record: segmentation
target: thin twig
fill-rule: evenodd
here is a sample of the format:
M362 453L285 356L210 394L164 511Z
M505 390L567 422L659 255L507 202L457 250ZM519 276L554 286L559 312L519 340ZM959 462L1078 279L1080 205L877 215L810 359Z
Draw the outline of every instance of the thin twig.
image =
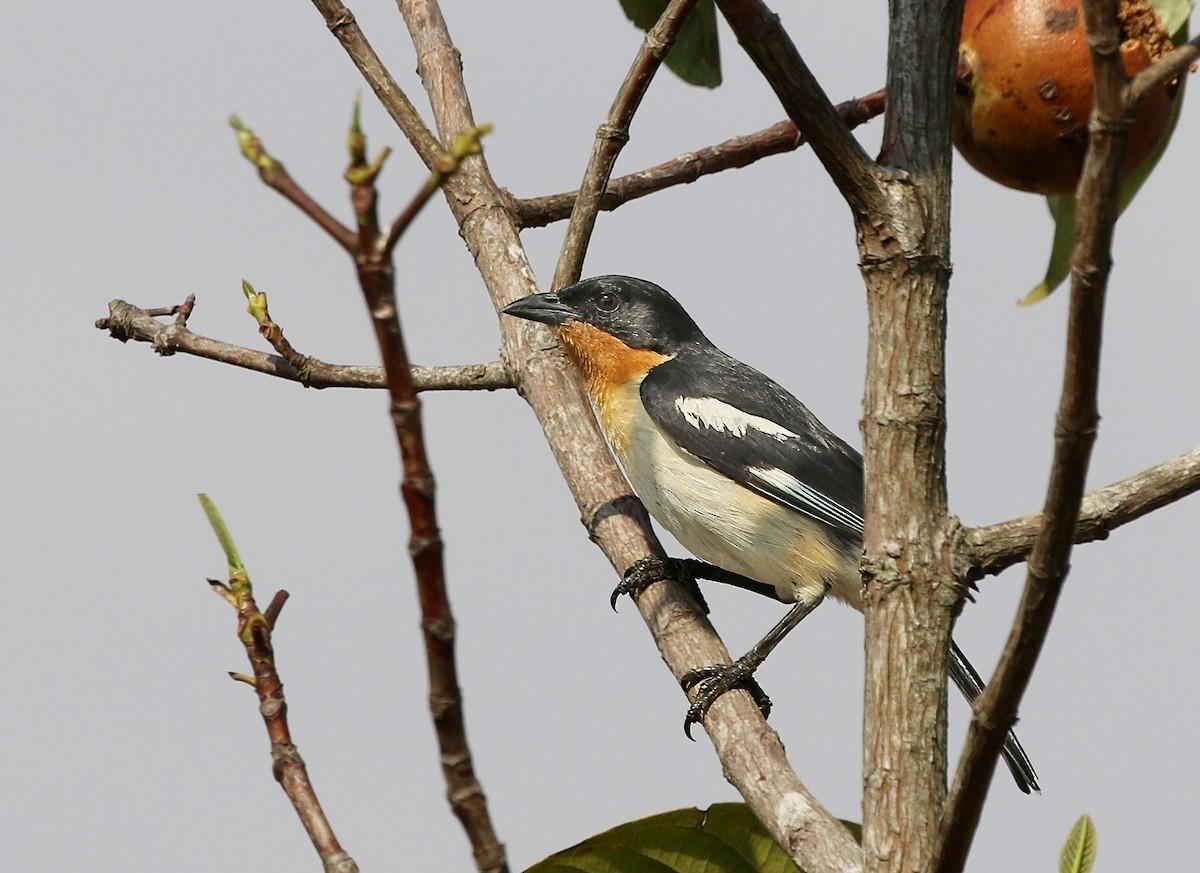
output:
M400 489L410 522L409 554L413 564L422 618L421 625L430 685L429 704L451 809L464 828L479 873L508 873L505 848L496 835L466 737L464 711L454 647L456 631L445 579L444 546L437 519L434 478L426 450L421 411L399 318L392 252L401 235L437 190L468 155L478 154L480 130L476 129L456 138L454 153L435 157L433 174L386 234L379 224L376 182L387 156L386 150L368 164L366 143L356 107L348 140L351 161L345 173L359 231L355 263L358 279L377 340L390 399L390 412L403 470Z
M879 169L849 132L822 88L805 63L776 15L760 0L717 0L718 7L733 30L740 44L772 87L789 117L811 142L812 149L856 214L861 215L879 211L881 193L874 177Z
M1200 35L1189 42L1175 49L1138 74L1129 85L1129 100L1134 105L1139 104L1145 96L1174 79L1183 75L1200 57Z
M409 552L414 568L422 619L421 624L430 684L429 703L451 809L465 829L479 873L508 873L505 849L495 833L483 789L476 776L465 730L465 719L454 648L456 633L445 580L444 547L437 520L434 478L426 450L421 411L399 318L391 251L402 233L466 156L479 153L479 129L456 138L454 153L436 158L434 176L422 186L390 231L384 232L378 220L376 183L386 154L367 164L366 142L356 110L349 137L350 163L345 175L350 185L350 198L356 212L360 247L355 258L358 279L372 323L384 368L392 421L403 470L400 489L410 522Z
M628 140L631 121L655 74L698 0L671 0L654 26L647 31L630 68L620 86L606 117L597 130L592 149L573 208L552 281L552 288L564 287L579 280L583 262L600 207L600 199L606 187L618 155Z
M974 704L974 714L942 820L931 872L959 873L965 865L1005 734L1015 721L1018 707L1049 630L1057 601L1068 571L1098 419L1097 396L1104 304L1111 264L1111 245L1118 212L1119 173L1134 112L1119 54L1120 38L1116 0L1084 0L1082 5L1092 58L1095 87L1095 106L1089 126L1090 144L1080 181L1063 388L1055 428L1055 447L1041 527L1029 558L1025 588L1007 644L991 683Z
M341 847L324 812L308 775L306 766L291 738L283 686L274 659L273 630L288 595L286 591L276 592L266 613L260 611L254 599L252 584L229 533L215 506L206 495L200 495L200 500L226 555L229 572L228 583L208 579L210 588L234 608L237 614L237 635L251 664L253 675L230 673L231 677L253 687L258 697L260 714L263 719L271 745L272 771L297 813L328 873L357 873L357 865Z
M151 310L139 308L119 299L109 302L109 316L96 321L95 326L121 342L132 341L150 344L159 355L168 356L178 352L300 383L311 388L359 388L378 389L386 387L383 368L374 366L329 364L310 356L303 356L305 367L299 371L280 356L224 342L195 333L179 322L164 325L151 314L174 315L181 307L165 307ZM494 390L514 387L513 379L501 361L484 363L435 367L412 366L413 382L417 391Z
M798 131L794 122L785 120L752 134L733 138L713 146L682 154L666 162L610 180L600 199L600 211L611 211L628 202L677 185L692 183L707 175L748 166L763 158L796 150L807 142L807 138ZM551 195L515 200L515 207L522 227L540 227L569 217L578 195L578 190ZM886 92L881 89L861 98L854 98L837 105L835 108L850 130L883 113Z
M289 174L283 164L270 155L265 149L260 138L235 115L230 117L230 124L236 132L238 143L244 157L257 167L261 179L266 185L279 193L322 228L347 252L352 251L355 237L353 232L342 224L307 194Z
M548 333L539 326L513 319L501 320L503 356L519 381L522 394L536 413L591 536L620 573L646 554L663 554L639 502L633 499L598 429L577 375L562 365L561 354L546 352ZM844 827L811 799L791 768L777 735L763 724L755 706L744 693L730 693L717 701L704 724L725 770L750 805L795 857L811 859L813 872L831 867L826 859L850 859L836 866L845 871L861 869L859 850ZM493 301L498 308L538 290L508 201L488 172L484 158L473 158L446 184L446 198ZM455 49L438 5L430 0L398 0L419 58L418 65L442 138L447 139L475 125ZM663 657L677 678L695 666L726 662L730 656L708 622L681 587L672 583L651 585L638 599L638 608L648 624Z
M1200 446L1181 455L1129 477L1087 493L1082 501L1073 541L1079 544L1105 539L1114 530L1200 490ZM965 574L982 576L996 574L1027 557L1044 522L1044 514L1037 513L1020 518L964 531L962 560Z

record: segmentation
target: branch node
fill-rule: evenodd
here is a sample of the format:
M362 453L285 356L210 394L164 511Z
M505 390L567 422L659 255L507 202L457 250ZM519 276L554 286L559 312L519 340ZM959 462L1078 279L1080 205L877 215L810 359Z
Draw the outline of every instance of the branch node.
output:
M628 129L621 125L606 121L598 126L596 133L596 138L600 140L606 140L618 143L623 145L629 141L630 137Z

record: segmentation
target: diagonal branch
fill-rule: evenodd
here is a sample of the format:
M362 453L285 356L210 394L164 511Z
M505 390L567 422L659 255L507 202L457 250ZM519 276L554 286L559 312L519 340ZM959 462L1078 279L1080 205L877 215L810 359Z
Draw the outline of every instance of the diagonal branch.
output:
M411 102L387 69L362 32L352 12L338 0L313 0L314 5L321 13L328 28L339 41L383 106L408 140L417 154L430 169L443 153L441 145L430 131Z
M1025 589L1006 647L991 683L974 704L974 714L941 825L932 870L936 873L957 873L964 868L1006 731L1015 723L1018 704L1025 690L1050 627L1056 603L1069 570L1069 557L1075 538L1090 457L1098 423L1097 394L1104 305L1111 264L1111 245L1118 212L1119 173L1135 108L1127 95L1127 85L1120 59L1116 0L1083 0L1083 11L1094 68L1095 106L1089 126L1091 141L1079 184L1076 243L1072 259L1072 279L1063 388L1055 428L1055 450L1040 529L1029 558Z
M776 94L789 117L809 140L811 147L857 216L877 212L882 204L882 197L875 175L879 169L853 137L780 23L779 17L760 0L717 0L717 4L743 48L762 73Z
M236 132L238 143L244 157L258 168L260 178L266 185L279 193L322 228L347 252L353 252L355 241L354 232L343 225L310 196L290 175L282 164L267 152L258 136L251 129L244 126L238 116L234 115L230 119L230 124Z
M576 375L562 365L560 354L547 354L547 332L533 325L505 318L500 322L504 358L518 379L521 392L538 417L591 536L619 572L648 554L663 556L640 503L633 499L599 432ZM812 870L861 870L861 853L843 825L816 804L790 768L777 735L763 724L754 704L742 693L722 696L705 722L725 772L776 838ZM515 218L482 157L469 159L446 185L447 201L497 308L538 290L521 242ZM431 101L440 134L446 140L475 125L455 49L438 5L430 0L398 0L416 49L419 71ZM726 662L729 654L681 586L670 581L649 587L638 599L638 608L650 628L663 658L677 678L695 666Z
M645 35L632 64L622 83L606 117L597 130L594 143L573 209L552 282L553 289L561 288L579 280L585 255L600 208L600 201L619 153L628 140L631 121L662 61L698 0L671 0L657 22Z
M273 634L280 612L289 597L286 591L278 591L265 611L260 611L255 600L251 580L242 562L230 533L214 503L202 493L199 498L216 536L226 554L229 576L228 583L209 579L210 588L235 609L237 616L237 635L244 648L253 674L230 673L231 678L252 686L259 700L259 710L270 741L273 774L291 802L327 873L358 873L358 868L352 857L342 848L324 811L308 774L307 767L292 738L283 686L276 666Z
M1082 500L1074 536L1076 544L1106 539L1111 531L1200 490L1200 446L1177 457L1119 481L1087 493ZM1044 513L1036 513L1028 516L964 531L962 557L966 575L993 575L1027 558L1044 522Z
M599 210L612 211L625 203L677 185L691 183L706 175L748 166L763 158L796 150L807 142L807 138L798 131L794 122L786 120L752 134L733 138L713 146L682 154L666 162L609 181L600 199ZM569 217L579 192L570 192L516 200L515 207L522 227L540 227ZM883 112L886 95L882 89L860 98L853 98L837 105L836 110L849 129L856 128Z
M183 318L166 325L154 317L156 311L140 309L120 299L109 302L109 316L95 321L96 328L108 331L115 340L148 343L159 355L168 356L178 352L297 382L312 388L384 388L385 384L383 368L374 366L330 364L305 355L300 366L295 366L283 357L217 340L191 332ZM493 390L514 387L514 381L501 361L487 363L434 367L412 366L413 383L417 391L474 390ZM181 307L169 307L162 314L173 314Z
M1200 58L1200 35L1189 42L1177 48L1138 74L1131 82L1129 88L1129 99L1137 105L1147 95L1172 80L1180 76Z

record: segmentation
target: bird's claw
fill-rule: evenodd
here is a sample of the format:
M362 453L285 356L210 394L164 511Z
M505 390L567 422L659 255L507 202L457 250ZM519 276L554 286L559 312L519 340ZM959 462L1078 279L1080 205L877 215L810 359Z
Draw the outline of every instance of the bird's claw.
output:
M685 691L697 690L685 717L684 730L687 737L694 740L691 730L693 725L702 723L710 708L717 699L728 691L739 688L748 692L765 719L769 716L772 706L772 702L753 675L756 665L748 664L744 659L729 665L704 667L689 671L681 677L680 683Z
M621 596L626 595L634 596L653 583L669 577L671 573L671 568L668 563L671 559L662 559L654 557L645 557L632 564L624 573L621 581L613 591L610 597L610 606L615 612L617 602Z
M610 606L615 612L617 603L620 597L627 594L634 597L653 583L669 578L674 579L686 588L704 613L708 613L707 604L699 588L693 563L686 559L647 557L634 562L624 573L621 581L610 596Z

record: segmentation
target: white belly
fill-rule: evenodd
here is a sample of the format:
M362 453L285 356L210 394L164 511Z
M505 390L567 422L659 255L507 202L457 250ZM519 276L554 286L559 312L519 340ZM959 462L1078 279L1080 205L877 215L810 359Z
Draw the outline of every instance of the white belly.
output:
M815 600L830 584L830 594L860 609L861 582L856 570L847 573L846 562L819 532L811 521L742 486L731 487L731 480L665 439L647 417L635 386L627 386L609 406L609 416L621 418L621 431L632 435L626 443L612 445L633 487L651 515L699 559L772 586L782 601Z

